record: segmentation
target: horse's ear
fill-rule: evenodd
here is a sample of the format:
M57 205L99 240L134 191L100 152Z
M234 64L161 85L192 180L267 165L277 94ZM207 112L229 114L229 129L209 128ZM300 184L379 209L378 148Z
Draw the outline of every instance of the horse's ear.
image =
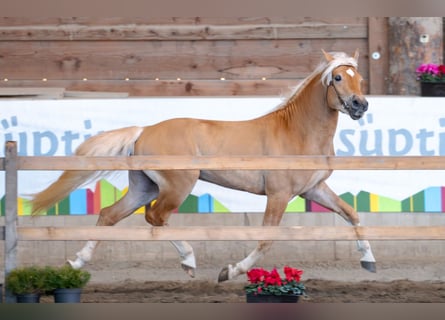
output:
M359 55L359 49L357 48L354 54L354 58L357 62L358 61Z
M322 49L323 54L325 58L328 62L330 62L335 59L334 58L333 56Z

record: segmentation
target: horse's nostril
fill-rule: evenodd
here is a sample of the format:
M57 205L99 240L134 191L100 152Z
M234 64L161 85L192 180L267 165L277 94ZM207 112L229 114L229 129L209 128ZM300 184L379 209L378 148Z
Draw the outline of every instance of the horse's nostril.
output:
M363 102L363 110L366 111L368 110L368 102L369 101L365 100Z
M352 107L355 109L359 109L359 108L365 111L368 109L368 103L366 99L360 100L360 99L355 97L355 98L352 99Z

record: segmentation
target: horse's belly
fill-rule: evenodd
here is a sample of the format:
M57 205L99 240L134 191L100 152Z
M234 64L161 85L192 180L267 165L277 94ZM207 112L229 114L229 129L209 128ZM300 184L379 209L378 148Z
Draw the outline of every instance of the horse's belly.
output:
M315 171L303 171L297 170L281 171L258 171L244 170L221 171L201 171L200 178L201 180L217 184L228 188L250 192L256 194L265 195L266 185L268 190L273 192L273 190L279 191L288 190L290 194L297 195L303 194L314 187L319 183L327 179L332 171L319 170Z
M262 172L256 171L250 171L235 170L225 171L221 170L215 171L206 171L202 170L199 178L204 181L210 182L221 186L229 188L253 193L263 195L265 194L265 189L264 176Z
M307 171L303 172L293 171L289 171L289 177L293 177L292 186L293 184L293 191L295 195L300 195L308 191L317 186L320 182L324 181L331 175L332 171L328 170L318 170L316 171Z

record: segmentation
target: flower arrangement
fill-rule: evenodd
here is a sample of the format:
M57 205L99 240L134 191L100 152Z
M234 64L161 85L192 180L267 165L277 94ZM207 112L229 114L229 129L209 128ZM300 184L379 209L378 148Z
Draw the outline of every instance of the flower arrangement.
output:
M260 268L251 269L247 274L249 284L245 288L246 294L261 295L303 295L305 292L305 286L300 281L303 272L304 271L286 266L283 269L285 276L283 279L275 267L272 271L270 271Z
M416 69L417 79L422 82L445 82L445 65L441 65L428 63L429 64L422 64Z

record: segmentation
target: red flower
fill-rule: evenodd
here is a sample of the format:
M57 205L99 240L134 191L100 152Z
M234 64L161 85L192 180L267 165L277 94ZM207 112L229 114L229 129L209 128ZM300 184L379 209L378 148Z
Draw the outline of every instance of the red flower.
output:
M265 270L260 268L255 268L257 269L251 269L251 270L247 272L247 275L249 282L254 283L258 283L264 281L265 277L269 272Z
M445 75L445 65L439 65L438 69L440 74Z
M282 284L280 276L275 267L267 276L266 274L264 281L266 285L272 285L281 286Z
M287 281L291 281L294 280L298 282L299 282L303 273L303 271L298 269L292 268L288 266L285 266L284 269L285 276Z
M275 267L271 272L261 268L257 268L247 271L247 277L250 284L244 287L247 294L261 295L268 294L276 295L289 294L304 294L305 288L303 284L299 281L303 272L302 270L291 268L287 266L284 268L285 278L281 278L279 273Z

